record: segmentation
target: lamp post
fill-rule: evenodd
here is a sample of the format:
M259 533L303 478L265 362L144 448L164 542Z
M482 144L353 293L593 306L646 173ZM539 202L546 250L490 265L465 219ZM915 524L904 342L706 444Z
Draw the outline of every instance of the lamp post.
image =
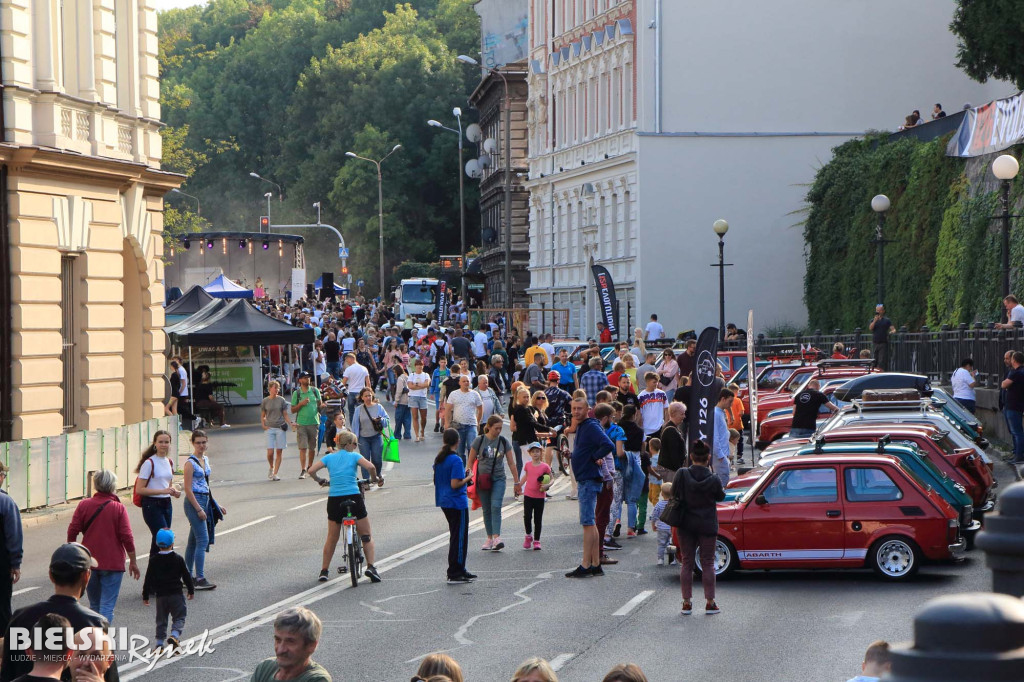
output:
M249 175L251 177L270 184L275 186L278 191L279 201L283 201L283 193L282 189L280 185L266 178L265 178L254 172L250 172Z
M724 263L724 237L729 228L728 222L723 219L718 219L713 224L713 230L718 237L719 256L718 263L711 266L719 268L719 278L720 292L719 301L720 325L719 330L720 342L724 344L725 338L725 309L724 286L724 268L731 265Z
M889 198L882 193L872 198L871 205L872 210L877 214L876 233L872 243L876 245L877 263L876 304L881 305L885 303L884 276L884 245L890 241L883 238L883 232L885 216L891 205Z
M382 163L388 158L402 148L402 144L396 144L391 151L379 160L372 159L358 155L351 151L346 152L346 156L375 164L377 172L378 185L379 229L379 272L380 298L382 306L386 300L385 289L384 258L383 206L382 181Z
M317 224L321 224L321 205L319 201L314 203L313 204L313 208L315 208L317 212Z
M505 253L504 272L505 305L509 308L513 307L513 296L511 263L512 257L512 219L511 196L512 183L511 178L511 103L507 78L501 70L491 67L480 67L490 73L499 76L503 82L504 94L504 147L505 151L503 184L504 196L504 249ZM466 55L459 55L456 60L474 66L480 66L478 61Z
M273 192L268 192L264 194L264 196L267 202L268 233L269 232L270 222L271 200L272 195L273 197Z
M468 288L466 280L467 260L465 221L464 187L463 170L463 136L461 120L462 113L460 107L455 107L452 112L457 121L458 129L450 128L433 119L426 121L429 126L439 128L454 133L458 136L458 165L459 187L460 221L461 256L461 278L460 287L462 291L462 300L464 310L468 311Z
M197 216L201 217L201 208L199 199L195 196L184 192L176 188L171 189L171 193L179 194L179 195L190 198L196 201L197 207Z
M1009 241L1010 225L1009 196L1011 182L1017 175L1019 171L1019 163L1015 157L1004 154L996 158L991 165L994 176L1001 181L1001 190L1000 194L1002 234L1001 265L1002 293L1003 299L1010 294L1010 274L1009 269L1010 255L1010 245Z

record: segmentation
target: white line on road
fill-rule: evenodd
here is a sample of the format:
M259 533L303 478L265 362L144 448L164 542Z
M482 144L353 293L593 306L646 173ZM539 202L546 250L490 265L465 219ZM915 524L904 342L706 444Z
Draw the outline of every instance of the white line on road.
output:
M546 581L542 580L535 581L515 592L514 595L518 600L497 610L473 616L456 631L452 637L461 644L465 646L475 643L466 636L467 631L479 620L489 616L498 615L518 606L531 602L532 598L526 595L525 592Z
M396 599L406 597L422 596L442 591L439 589L435 589L428 591L424 592L407 594L395 595L382 599L374 600L374 603L382 603Z
M655 594L655 590L646 590L641 592L612 614L614 616L626 616L643 602Z
M569 653L562 653L551 660L549 664L554 672L559 672L569 661L575 657L575 654Z
M221 531L216 534L219 537L236 531L241 530L274 518L276 517L274 515L263 517L247 523Z
M27 593L28 592L39 589L38 587L30 587L19 590L12 592L12 597Z
M320 498L307 503L302 504L291 508L286 511L293 511L301 509L319 503L323 502L328 498L324 497L325 498Z
M349 580L335 580L320 584L212 629L206 633L181 643L182 651L190 651L189 643L204 637L212 644L218 644L270 623L282 609L294 606L307 606L352 587ZM448 544L449 533L444 532L404 550L377 561L376 566L379 573L387 572L428 554ZM119 668L123 682L129 682L146 674L146 663L140 661L134 665L130 663ZM502 519L521 513L522 503L517 501L502 508ZM154 669L188 660L193 653L162 660L155 665ZM555 495L569 487L569 477L562 477L552 485L550 492ZM479 518L469 524L469 531L479 530L483 525L483 519ZM196 648L195 642L191 647Z

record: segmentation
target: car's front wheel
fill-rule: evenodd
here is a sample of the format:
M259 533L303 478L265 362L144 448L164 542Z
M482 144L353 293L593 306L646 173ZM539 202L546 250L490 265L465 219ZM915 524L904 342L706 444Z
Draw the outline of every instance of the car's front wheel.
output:
M738 555L733 545L727 540L721 537L717 537L714 554L714 566L716 577L726 577L735 571L739 567ZM696 574L701 574L699 552L695 558L694 569Z
M914 542L908 538L901 536L887 536L875 542L868 554L868 562L876 573L885 579L897 581L905 579L917 572L920 564L920 552Z

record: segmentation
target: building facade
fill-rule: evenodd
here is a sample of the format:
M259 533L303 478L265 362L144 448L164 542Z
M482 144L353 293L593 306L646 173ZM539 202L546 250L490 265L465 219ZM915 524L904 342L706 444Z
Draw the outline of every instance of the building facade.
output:
M0 356L0 419L0 440L25 439L133 423L163 415L164 379L162 196L180 183L180 176L160 171L161 148L155 0L1 0L0 59L3 77L0 153L0 332L4 358Z
M523 185L527 171L527 117L526 110L527 92L525 60L500 67L500 75L488 73L471 96L469 101L479 110L481 131L480 150L490 162L483 168L480 180L481 250L479 258L485 283L484 306L491 308L525 307L530 302L525 292L529 284L528 207L528 193ZM510 168L508 176L511 222L505 225L506 165ZM508 88L510 125L505 127L505 84ZM506 292L506 262L508 266L512 287L511 298ZM511 163L507 164L505 135L509 133ZM506 257L507 229L511 237L511 260Z
M733 0L705 3L656 0L530 0L530 293L533 303L582 311L572 319L571 332L592 337L598 314L589 262L607 266L618 290L620 330L623 338L655 312L670 333L718 324L717 245L712 223L719 218L728 219L725 298L727 322L745 323L747 310L755 309L755 323L804 323L802 211L807 187L834 147L874 129L895 129L914 108L928 113L935 102L944 102L948 110L1010 94L1013 87L1001 82L975 83L955 67L956 39L949 31L954 3L867 0L839 3L788 0L767 4Z

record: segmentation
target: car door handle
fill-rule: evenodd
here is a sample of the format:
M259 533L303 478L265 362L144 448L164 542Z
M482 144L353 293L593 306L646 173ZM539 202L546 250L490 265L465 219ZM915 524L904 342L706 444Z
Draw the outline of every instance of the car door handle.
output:
M842 514L840 510L827 510L826 512L826 516L832 518L838 517Z

